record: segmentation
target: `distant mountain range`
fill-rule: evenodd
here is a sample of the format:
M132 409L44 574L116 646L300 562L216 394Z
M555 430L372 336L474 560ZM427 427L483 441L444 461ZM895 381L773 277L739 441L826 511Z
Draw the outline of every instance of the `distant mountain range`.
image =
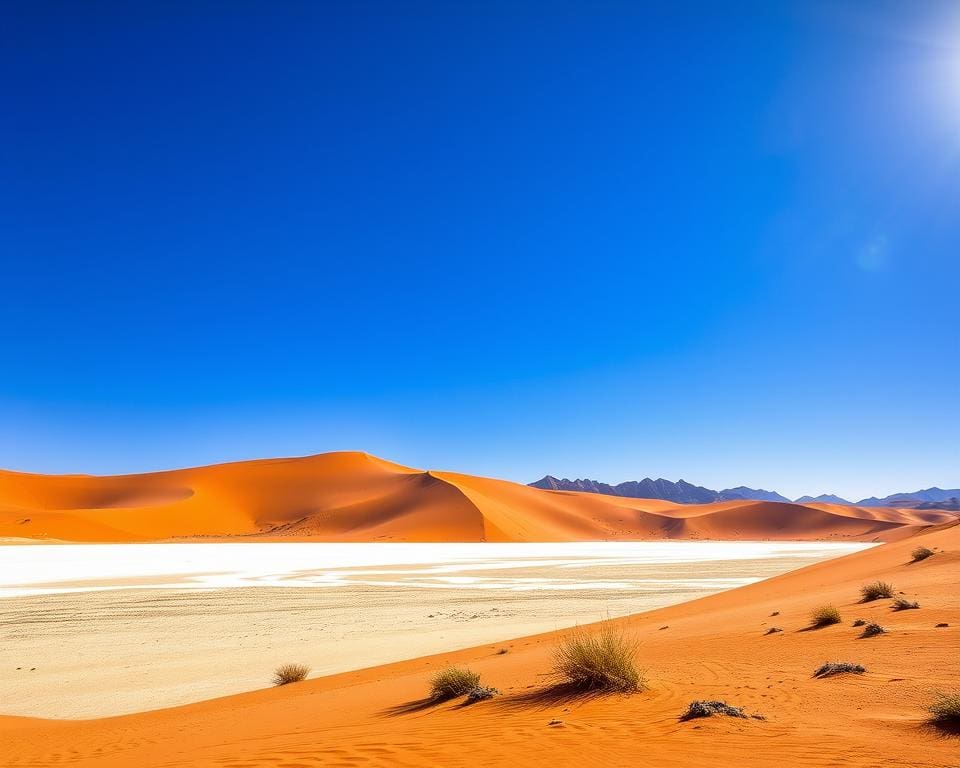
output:
M588 479L568 480L548 475L529 486L550 490L578 491L634 498L644 498L661 499L680 503L699 504L731 500L755 500L789 502L787 498L775 492L762 489L753 489L742 486L717 491L691 484L682 479L674 482L661 478L655 480L648 478L638 481L626 481L616 486Z
M794 501L798 503L815 502L822 503L845 504L849 505L853 503L834 494L822 494L815 497L807 495L800 497Z
M613 485L589 479L561 479L548 475L528 485L547 490L576 491L634 498L660 499L685 504L700 504L732 500L749 500L791 502L788 498L774 491L739 486L718 491L695 485L681 479L675 482L660 478L655 480L648 478L638 481L629 481ZM817 496L802 496L794 501L798 503L814 502L873 507L889 507L960 510L960 489L941 489L935 487L910 493L897 493L883 498L871 497L854 502L832 494L824 494Z

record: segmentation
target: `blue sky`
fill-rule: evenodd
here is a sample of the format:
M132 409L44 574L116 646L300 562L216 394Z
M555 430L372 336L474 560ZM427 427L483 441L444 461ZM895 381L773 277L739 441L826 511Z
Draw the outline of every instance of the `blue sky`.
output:
M957 309L960 257L960 10L954 3L899 3L189 3L25 3L3 8L0 222L0 467L47 472L130 472L256 457L359 448L403 463L531 481L547 473L619 481L653 475L718 487L748 483L795 495L831 491L854 497L960 482L960 336Z

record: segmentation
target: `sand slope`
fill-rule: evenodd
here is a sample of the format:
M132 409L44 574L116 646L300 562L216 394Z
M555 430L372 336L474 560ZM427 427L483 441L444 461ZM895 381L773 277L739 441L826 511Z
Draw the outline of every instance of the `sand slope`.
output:
M939 690L960 691L956 653L960 643L960 527L953 525L718 595L621 620L624 629L639 640L650 686L643 694L576 699L552 694L545 677L559 633L547 634L154 712L83 722L0 718L0 765L9 766L83 765L98 768L179 766L247 768L254 766L619 766L892 766L943 767L956 765L959 737L927 725L923 708ZM456 701L434 706L423 700L432 671L451 663L471 665L504 695L466 708ZM680 723L677 716L696 698L723 699L766 717L764 721L717 718ZM859 586L881 577L922 605L919 610L892 612L889 600L858 604ZM868 674L815 680L811 672L826 659L865 664ZM818 630L806 630L808 611L827 601L839 606L844 623ZM861 640L851 622L857 617L878 621L889 630L882 636ZM920 542L938 551L932 558L911 564L909 551ZM784 629L780 634L763 634L773 624Z
M952 519L951 513L934 510L902 510L742 501L692 506L659 501L537 489L515 483L447 472L420 471L356 452L340 452L300 458L251 461L147 474L107 477L72 475L51 476L0 471L0 537L45 540L121 542L161 540L179 537L289 537L335 541L554 541L683 538L738 539L889 538L901 526L927 525Z

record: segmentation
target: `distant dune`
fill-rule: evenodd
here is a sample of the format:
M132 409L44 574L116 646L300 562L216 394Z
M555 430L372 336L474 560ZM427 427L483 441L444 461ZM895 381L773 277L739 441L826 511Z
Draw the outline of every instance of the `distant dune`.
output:
M0 471L0 537L17 539L118 542L166 540L176 538L289 538L334 541L541 541L687 539L890 539L905 535L916 527L940 523L956 517L942 510L874 508L818 503L801 504L740 499L700 505L564 491L548 491L502 480L409 468L358 452L339 452L300 458L260 460L126 476L44 475Z

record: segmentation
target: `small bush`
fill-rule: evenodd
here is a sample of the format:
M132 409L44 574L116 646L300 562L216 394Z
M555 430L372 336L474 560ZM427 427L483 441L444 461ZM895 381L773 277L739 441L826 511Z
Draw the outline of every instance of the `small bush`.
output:
M461 667L448 667L436 673L431 681L431 698L438 700L445 700L466 694L472 690L480 687L480 675L467 668Z
M826 662L814 672L813 677L820 678L846 673L858 674L862 674L867 671L862 665L845 662Z
M814 627L823 627L838 623L842 620L838 608L828 604L815 609L811 614L811 625Z
M861 594L862 598L861 602L868 602L884 598L893 598L894 588L890 583L879 581L861 587Z
M920 606L918 602L914 601L910 601L902 597L897 597L892 604L893 610L898 611L912 609L918 609Z
M932 720L936 723L942 725L960 725L960 694L955 693L953 694L940 694L937 700L928 707Z
M862 618L858 618L853 622L852 626L855 627L860 627L865 625L866 621Z
M273 680L274 685L279 686L302 681L311 670L308 666L300 664L285 664L275 669Z
M474 703L480 701L490 699L500 694L499 690L495 688L489 687L478 686L467 691L466 696L467 703Z
M912 562L918 562L927 558L935 554L934 551L924 546L919 546L913 550L911 554L912 558Z
M869 638L884 633L886 631L883 627L876 623L871 622L865 626L861 635L862 638Z
M554 664L553 677L560 683L587 690L631 692L645 688L645 682L636 664L638 648L635 642L629 639L612 623L603 623L599 629L593 631L577 628L564 637L554 654Z
M743 708L730 705L723 701L715 701L695 700L688 705L688 710L679 718L684 721L717 715L739 718L748 718Z
M783 631L781 628L777 627L771 627L766 630L764 634L768 635L781 632Z

